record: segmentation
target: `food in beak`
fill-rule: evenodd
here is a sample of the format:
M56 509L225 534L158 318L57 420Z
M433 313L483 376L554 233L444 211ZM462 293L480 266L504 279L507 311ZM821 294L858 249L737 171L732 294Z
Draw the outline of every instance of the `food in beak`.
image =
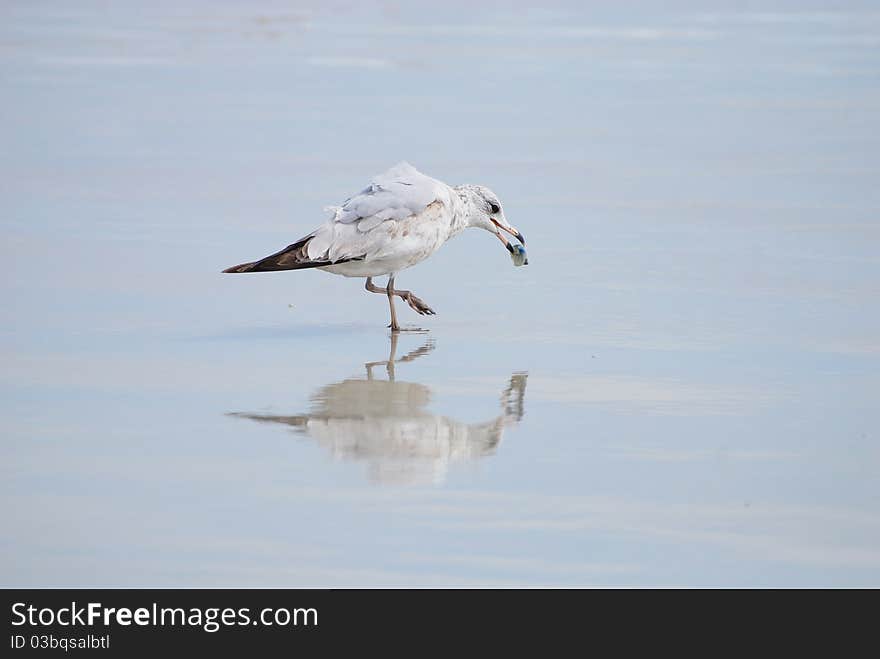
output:
M511 258L515 267L528 265L528 259L525 247L521 245L510 245L509 247L511 254Z
M498 229L503 230L508 233L517 237L522 244L514 244L507 240L499 230L495 234L509 252L514 265L518 267L524 265L528 265L528 260L526 250L524 246L524 239L521 233L511 228L505 227L493 219Z

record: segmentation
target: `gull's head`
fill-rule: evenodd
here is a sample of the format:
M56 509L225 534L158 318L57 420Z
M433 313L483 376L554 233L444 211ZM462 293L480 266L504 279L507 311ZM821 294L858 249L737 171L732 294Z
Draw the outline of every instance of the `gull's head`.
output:
M517 239L524 246L525 240L522 234L507 221L500 201L495 193L485 186L475 185L471 186L464 186L470 201L468 219L468 226L481 228L495 234L513 256L524 252L519 245L515 246L510 243L503 233L509 234ZM528 263L527 258L524 264Z

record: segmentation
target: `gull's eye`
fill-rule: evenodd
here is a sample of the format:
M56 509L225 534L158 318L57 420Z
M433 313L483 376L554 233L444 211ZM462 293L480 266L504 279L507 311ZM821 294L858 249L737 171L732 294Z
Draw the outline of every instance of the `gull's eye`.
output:
M490 210L492 214L496 214L500 212L500 207L497 203L493 202L489 202L490 208Z

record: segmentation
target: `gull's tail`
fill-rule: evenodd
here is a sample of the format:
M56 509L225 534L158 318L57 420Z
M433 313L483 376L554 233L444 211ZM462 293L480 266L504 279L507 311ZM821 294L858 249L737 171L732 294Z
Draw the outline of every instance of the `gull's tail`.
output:
M237 273L260 272L290 270L311 268L331 265L331 261L321 260L311 260L308 255L307 245L313 236L308 236L276 253L256 261L232 266L222 271L226 273Z

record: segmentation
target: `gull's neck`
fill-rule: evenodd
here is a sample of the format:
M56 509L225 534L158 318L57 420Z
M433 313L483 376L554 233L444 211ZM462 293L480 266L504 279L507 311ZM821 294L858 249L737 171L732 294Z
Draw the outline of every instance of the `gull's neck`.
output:
M468 184L453 187L453 218L451 228L450 236L454 236L469 227L474 226L470 220L474 217L476 208L474 186Z

